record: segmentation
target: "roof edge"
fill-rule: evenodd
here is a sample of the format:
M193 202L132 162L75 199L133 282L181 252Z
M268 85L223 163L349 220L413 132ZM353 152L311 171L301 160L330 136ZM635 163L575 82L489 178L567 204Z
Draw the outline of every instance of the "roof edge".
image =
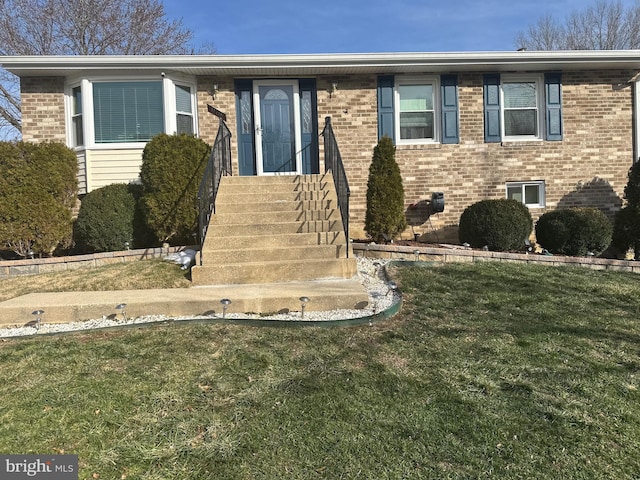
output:
M486 67L503 68L513 67L528 68L553 65L576 68L584 67L607 68L619 67L640 69L640 50L611 50L589 51L503 51L457 52L338 53L312 54L207 55L139 55L81 56L0 56L0 66L21 77L47 72L53 75L73 71L131 69L144 70L162 68L184 69L227 70L249 71L253 69L297 69L310 71L329 68L337 71L354 67L384 70L407 66L429 68L445 67L455 69Z

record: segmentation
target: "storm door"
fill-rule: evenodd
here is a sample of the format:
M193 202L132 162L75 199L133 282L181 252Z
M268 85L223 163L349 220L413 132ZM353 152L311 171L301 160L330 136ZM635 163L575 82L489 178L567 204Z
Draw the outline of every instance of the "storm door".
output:
M258 175L302 174L302 157L300 149L301 142L300 121L300 101L298 81L276 80L254 81L253 89L254 103L256 168Z

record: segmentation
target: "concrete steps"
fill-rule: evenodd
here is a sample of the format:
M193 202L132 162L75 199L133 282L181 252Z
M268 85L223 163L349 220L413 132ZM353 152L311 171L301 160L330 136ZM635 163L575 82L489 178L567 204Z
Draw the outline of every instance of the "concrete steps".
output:
M192 268L192 280L195 285L254 284L334 278L352 278L357 272L355 258L347 256L347 244L331 175L297 175L293 176L222 177L216 203L216 212L211 219L202 251L202 264Z

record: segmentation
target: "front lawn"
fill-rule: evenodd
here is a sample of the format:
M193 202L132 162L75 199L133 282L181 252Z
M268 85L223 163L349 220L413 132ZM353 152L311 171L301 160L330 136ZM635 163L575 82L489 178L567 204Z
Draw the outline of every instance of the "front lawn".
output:
M398 268L395 274L405 296L403 312L383 324L349 328L256 328L228 325L170 325L5 341L0 343L0 453L71 453L79 455L82 479L334 479L463 478L538 479L637 478L640 473L640 325L640 277L630 274L515 264L481 263L473 264Z
M0 283L0 302L29 293L36 293L66 291L101 291L167 288L188 288L191 284L185 273L175 264L155 259L149 259L122 263L115 263L94 268L69 270L36 275L17 276L3 279Z

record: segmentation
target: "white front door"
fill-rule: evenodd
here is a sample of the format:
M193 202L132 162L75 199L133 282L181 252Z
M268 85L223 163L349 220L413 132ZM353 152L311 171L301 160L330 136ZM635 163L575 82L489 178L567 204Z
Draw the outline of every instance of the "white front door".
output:
M302 167L299 96L298 81L276 80L254 81L253 91L254 103L256 165L258 175L267 175L298 174L302 173Z

